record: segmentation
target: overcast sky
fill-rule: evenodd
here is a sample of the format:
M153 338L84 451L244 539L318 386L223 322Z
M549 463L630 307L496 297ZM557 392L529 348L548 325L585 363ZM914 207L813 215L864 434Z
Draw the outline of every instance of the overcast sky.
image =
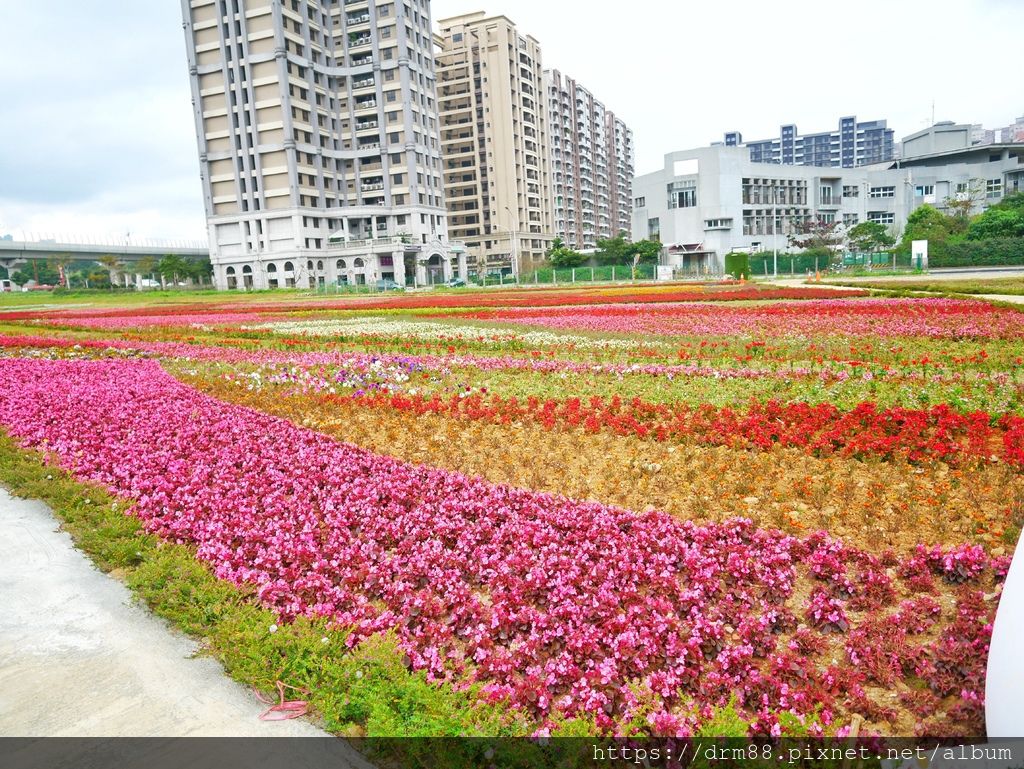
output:
M748 140L775 135L780 124L794 122L803 133L832 129L841 115L888 120L898 138L928 125L935 100L935 118L1003 127L1024 113L1019 33L1024 29L1024 0L862 0L837 4L814 0L690 0L671 2L636 0L626 3L506 0L505 6L471 0L433 0L433 19L479 10L505 14L542 43L545 67L556 67L586 86L634 129L638 174L658 169L665 153L719 141L726 130L740 130ZM95 3L72 0L18 3L0 0L5 31L0 53L0 234L29 232L184 239L206 237L179 2L175 0L107 0L99 12Z

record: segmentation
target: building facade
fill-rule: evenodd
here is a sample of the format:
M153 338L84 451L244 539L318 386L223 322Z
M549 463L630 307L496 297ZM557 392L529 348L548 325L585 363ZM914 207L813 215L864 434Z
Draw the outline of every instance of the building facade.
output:
M571 248L579 250L594 249L597 241L631 229L631 191L633 172L633 142L631 130L584 87L556 70L546 70L545 75L550 143L552 189L555 233Z
M214 278L218 288L310 287L391 279L403 284L437 282L467 271L460 245L449 242L444 201L431 24L428 0L347 0L343 3L312 0L181 0Z
M445 194L452 237L465 242L470 261L481 271L506 270L517 274L541 263L551 243L553 228L548 126L545 106L541 47L534 38L521 34L510 19L478 12L439 21L438 81Z
M653 238L664 243L663 263L685 272L721 274L724 255L732 251L790 251L789 237L801 222L816 220L836 222L850 228L863 221L879 222L898 235L911 212L925 203L948 209L948 201L970 194L977 212L1024 187L1024 144L948 147L933 153L929 148L950 140L943 130L939 138L915 135L904 140L911 155L897 161L856 168L823 168L752 161L745 147L716 146L667 154L662 170L635 178L632 239Z
M775 138L745 142L740 132L725 133L724 142L726 146L741 146L749 149L750 159L755 162L824 167L850 168L888 161L894 158L894 131L888 128L886 120L858 121L854 115L840 118L837 130L819 133L800 135L795 124L780 126L780 135Z

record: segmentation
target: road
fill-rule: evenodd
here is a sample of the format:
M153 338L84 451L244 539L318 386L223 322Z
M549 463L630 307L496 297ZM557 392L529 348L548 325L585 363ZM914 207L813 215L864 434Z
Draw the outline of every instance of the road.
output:
M0 487L0 735L28 737L57 736L142 737L191 736L329 736L307 721L263 722L257 717L266 708L247 690L227 677L216 660L194 656L199 646L138 605L121 583L97 570L62 531L49 508L40 502L17 499Z

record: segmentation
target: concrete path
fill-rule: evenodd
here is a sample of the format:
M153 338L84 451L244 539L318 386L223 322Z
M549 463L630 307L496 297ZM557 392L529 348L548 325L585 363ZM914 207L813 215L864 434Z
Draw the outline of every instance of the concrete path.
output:
M329 736L306 721L262 722L257 717L265 707L247 690L227 677L218 663L208 658L191 658L198 646L133 601L126 587L100 572L73 546L69 535L56 531L58 524L45 504L13 498L0 487L0 736L40 737L45 736Z
M801 278L779 278L769 281L764 281L765 284L788 288L803 287L810 287L834 290L838 292L846 292L860 290L854 286L840 286L827 283L818 283ZM1024 304L1024 295L982 294L964 295L964 297L1018 304ZM899 282L910 282L911 278L902 278L886 277L877 279L865 278L860 279L852 278L842 280L852 283L856 282L881 281L892 282L892 289L900 289ZM913 279L918 282L935 278L945 279L950 278L960 278L960 275L943 274L938 276L934 275L920 276ZM923 297L934 296L936 292L915 291L914 294Z

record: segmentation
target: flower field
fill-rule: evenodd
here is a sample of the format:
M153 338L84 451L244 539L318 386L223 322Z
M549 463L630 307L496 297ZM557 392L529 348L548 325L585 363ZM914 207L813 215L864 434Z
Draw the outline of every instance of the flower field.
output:
M395 298L32 311L0 314L0 430L80 479L106 486L152 534L190 548L199 562L289 623L300 617L324 618L342 639L341 656L385 634L394 635L403 669L518 714L531 733L555 734L568 727L606 734L692 735L724 708L733 708L752 733L781 734L797 723L816 734L976 735L984 731L985 659L1001 585L1024 521L1024 315L978 301L868 298L819 290L680 286L655 289L509 292L410 295Z

